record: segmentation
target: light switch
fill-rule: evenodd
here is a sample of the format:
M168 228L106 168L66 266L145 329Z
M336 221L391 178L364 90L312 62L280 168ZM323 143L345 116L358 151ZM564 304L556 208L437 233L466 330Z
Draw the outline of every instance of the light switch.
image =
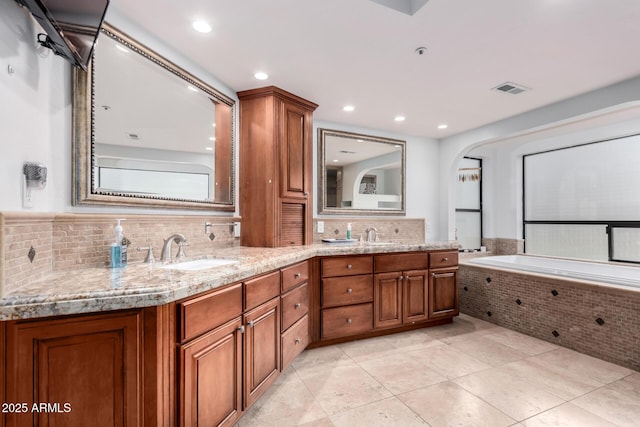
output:
M324 233L324 221L317 221L317 232L320 233Z

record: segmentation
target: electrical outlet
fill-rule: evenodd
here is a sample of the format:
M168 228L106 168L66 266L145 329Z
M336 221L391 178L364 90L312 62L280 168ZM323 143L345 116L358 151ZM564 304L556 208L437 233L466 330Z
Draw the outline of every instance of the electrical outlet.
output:
M324 221L317 221L317 232L320 233L324 233Z
M241 223L239 222L235 222L234 225L234 237L240 237L240 233Z
M27 186L26 184L26 180L23 180L23 197L22 204L23 208L29 209L32 208L32 189Z

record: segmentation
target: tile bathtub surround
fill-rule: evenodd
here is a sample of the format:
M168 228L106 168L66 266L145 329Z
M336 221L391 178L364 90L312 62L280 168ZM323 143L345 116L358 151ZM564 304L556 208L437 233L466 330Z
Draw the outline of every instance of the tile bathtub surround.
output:
M339 218L315 218L313 222L313 239L314 243L318 243L325 238L346 238L347 223L352 223L352 239L359 239L360 235L365 239L367 228L374 227L378 230L378 238L382 241L401 242L414 241L425 242L425 219L389 218L378 217L374 218L350 217L341 217ZM324 233L317 233L317 221L324 221Z
M4 212L0 214L1 221L0 226L0 296L12 292L30 282L44 277L54 271L62 271L85 268L106 266L109 262L109 247L114 239L114 227L116 218L127 218L123 223L124 235L131 243L128 248L129 262L135 263L142 262L146 255L146 251L136 251L137 247L152 245L156 259L160 257L163 239L176 232L186 235L190 245L184 248L188 256L204 256L211 248L221 248L236 245L237 241L227 226L215 226L210 229L216 236L213 242L204 231L205 222L219 224L240 221L234 217L150 215L60 214L41 214ZM36 252L32 263L29 259L28 254L32 246ZM171 250L175 256L177 249L174 243Z
M636 426L640 411L640 373L527 336L463 314L446 325L304 351L255 405L247 411L239 421L236 427L271 426L325 426L329 427L410 426L521 426L532 427L549 425L576 426Z
M487 251L495 255L512 255L524 253L524 239L492 238L483 238L482 241L484 246L487 247Z
M501 270L483 268L463 264L459 266L460 301L460 311L492 323L633 369L640 370L640 292L636 290L626 290L603 285L599 286L581 282Z

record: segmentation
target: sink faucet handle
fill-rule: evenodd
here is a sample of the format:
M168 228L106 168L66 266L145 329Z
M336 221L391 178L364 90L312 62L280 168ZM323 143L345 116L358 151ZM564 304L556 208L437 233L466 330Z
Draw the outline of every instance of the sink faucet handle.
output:
M185 258L186 256L184 250L184 246L189 246L189 242L185 240L186 241L181 241L177 243L178 245L178 251L176 257L176 258L180 260Z
M155 259L153 253L153 247L150 245L146 247L139 247L135 250L140 251L148 250L146 251L148 251L143 263L147 263L151 264L155 263Z

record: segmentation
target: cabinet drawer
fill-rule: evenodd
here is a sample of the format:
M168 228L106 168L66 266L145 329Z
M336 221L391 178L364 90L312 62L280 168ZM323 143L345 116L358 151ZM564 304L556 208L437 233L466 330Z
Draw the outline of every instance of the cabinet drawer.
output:
M322 308L346 305L363 303L373 301L373 275L365 275L328 278L322 279Z
M454 267L458 265L458 251L450 251L448 252L433 252L429 254L429 268L435 268Z
M309 264L307 260L289 267L284 268L281 270L282 274L282 293L308 280L309 274Z
M363 257L337 257L322 259L321 262L322 277L342 276L366 274L372 273L373 263L373 256L365 256Z
M309 307L309 287L307 283L289 292L281 297L282 323L282 331L286 330L304 315L308 313Z
M282 371L306 348L309 343L309 326L308 315L305 315L299 320L281 336L282 367Z
M375 255L375 273L386 272L401 271L423 269L427 269L428 258L426 252L418 252L414 253L398 254Z
M326 309L322 310L322 339L343 337L366 332L371 330L373 326L373 303Z
M188 340L212 329L242 314L242 284L238 283L224 289L215 291L202 296L196 297L177 304L178 316L180 323L178 338L180 342Z
M250 280L249 280L244 283L245 300L245 310L249 310L279 295L280 293L280 271L276 271Z

